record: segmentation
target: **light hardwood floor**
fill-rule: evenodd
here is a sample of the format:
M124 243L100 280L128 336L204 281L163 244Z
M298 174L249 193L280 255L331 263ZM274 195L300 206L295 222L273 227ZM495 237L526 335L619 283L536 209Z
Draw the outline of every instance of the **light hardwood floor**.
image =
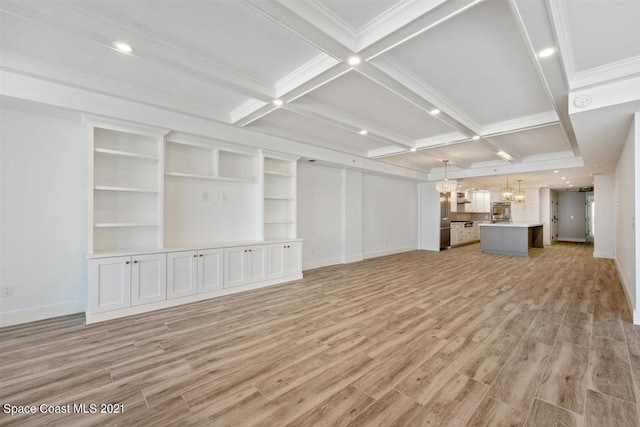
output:
M592 246L566 243L535 250L528 259L483 254L477 244L438 253L418 251L308 271L301 281L94 325L84 326L82 314L0 329L0 404L37 405L123 403L124 414L49 415L11 416L0 413L1 425L98 425L379 426L638 426L638 408L635 403L640 391L640 328L633 326L613 261L592 258Z

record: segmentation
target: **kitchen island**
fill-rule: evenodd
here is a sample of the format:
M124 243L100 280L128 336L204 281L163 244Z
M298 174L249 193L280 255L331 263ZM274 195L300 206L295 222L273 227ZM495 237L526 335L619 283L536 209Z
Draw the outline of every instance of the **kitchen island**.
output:
M486 253L519 256L528 256L529 252L529 248L534 247L543 248L543 224L539 223L489 223L487 224L480 224L480 241L482 250Z

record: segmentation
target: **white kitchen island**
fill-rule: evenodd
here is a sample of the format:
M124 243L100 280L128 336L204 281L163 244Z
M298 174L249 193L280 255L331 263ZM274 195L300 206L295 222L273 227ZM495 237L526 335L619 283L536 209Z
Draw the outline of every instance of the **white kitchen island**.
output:
M482 250L486 253L519 256L529 256L529 248L534 247L543 248L543 224L539 223L490 223L488 224L480 224L480 241Z

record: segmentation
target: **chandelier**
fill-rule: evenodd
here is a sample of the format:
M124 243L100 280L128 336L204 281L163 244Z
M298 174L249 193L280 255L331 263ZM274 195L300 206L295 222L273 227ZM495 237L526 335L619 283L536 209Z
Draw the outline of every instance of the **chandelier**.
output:
M508 176L507 178L506 187L501 188L501 200L504 201L513 201L514 199L514 190L511 186L510 188L508 181Z
M447 193L456 192L458 185L456 180L449 180L447 177L447 166L450 160L443 160L445 167L445 176L443 180L436 182L435 186L437 191L441 193Z
M518 190L514 192L514 201L517 203L524 203L525 201L525 191L520 189L520 184L522 180L518 180Z

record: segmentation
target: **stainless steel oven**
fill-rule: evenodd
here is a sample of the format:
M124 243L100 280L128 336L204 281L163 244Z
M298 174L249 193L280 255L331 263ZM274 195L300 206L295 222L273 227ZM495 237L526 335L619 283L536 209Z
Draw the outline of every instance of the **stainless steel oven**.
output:
M502 222L511 222L511 202L493 202L491 208L491 223Z

